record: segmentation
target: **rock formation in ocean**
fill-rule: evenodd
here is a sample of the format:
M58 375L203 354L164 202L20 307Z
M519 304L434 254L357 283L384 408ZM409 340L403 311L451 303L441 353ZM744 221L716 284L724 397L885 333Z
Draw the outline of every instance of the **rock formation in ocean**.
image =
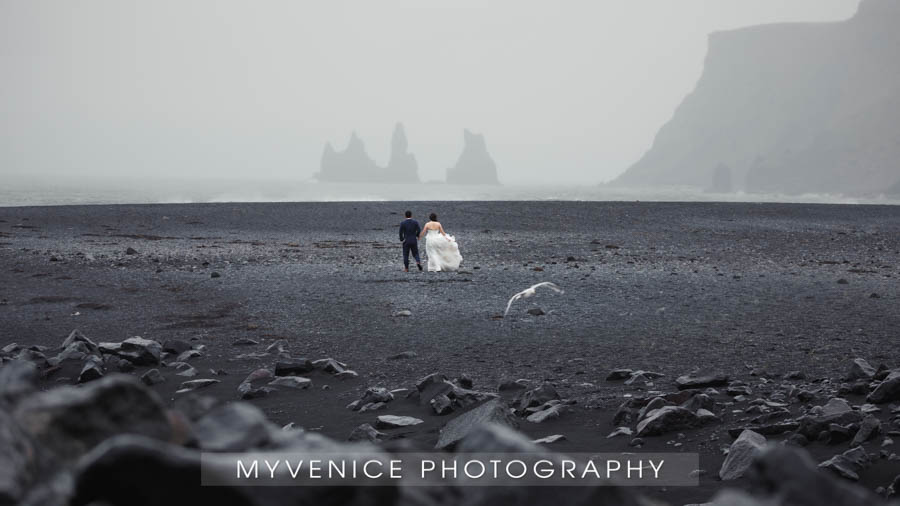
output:
M815 192L853 195L877 195L900 183L900 16L900 2L893 0L863 0L856 16L844 22L765 25L711 34L704 71L695 90L685 98L669 123L660 129L650 150L612 184L636 187L665 186L692 186L705 189L715 186L719 165L730 167L733 189L754 192L802 193Z
M408 143L403 125L397 122L392 136L391 147L391 154L386 170L387 179L399 181L418 182L418 165L414 154L408 152Z
M326 143L321 161L321 169L315 176L319 181L338 182L382 183L415 183L419 182L417 163L414 155L408 152L408 145L403 125L399 122L395 128L392 139L392 148L390 160L387 167L379 167L373 159L367 154L363 141L353 131L346 150L337 152L330 143Z
M447 170L446 182L450 184L480 184L495 185L499 184L496 165L487 150L485 139L482 134L472 134L467 128L464 132L464 143L463 150L455 166Z

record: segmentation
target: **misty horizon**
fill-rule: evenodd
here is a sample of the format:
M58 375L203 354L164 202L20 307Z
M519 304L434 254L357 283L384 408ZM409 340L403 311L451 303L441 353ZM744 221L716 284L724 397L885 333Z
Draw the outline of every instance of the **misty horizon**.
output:
M709 33L767 23L841 21L855 14L859 0L737 2L694 1L673 3L648 1L640 2L573 3L558 7L531 2L467 3L428 8L405 0L372 5L345 1L313 7L280 2L249 6L233 2L154 3L96 1L77 4L50 1L0 4L5 43L0 46L0 61L8 72L0 86L0 106L5 110L0 143L0 175L30 178L123 178L309 180L317 170L326 142L342 150L354 130L376 163L387 163L394 124L402 121L422 181L442 180L463 149L463 128L483 134L504 185L597 184L619 176L649 149L656 133L695 86L703 69Z

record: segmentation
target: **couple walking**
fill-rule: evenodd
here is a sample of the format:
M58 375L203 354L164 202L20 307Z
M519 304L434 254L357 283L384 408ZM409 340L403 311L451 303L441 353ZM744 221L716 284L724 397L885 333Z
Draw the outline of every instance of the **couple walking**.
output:
M418 249L418 241L425 238L428 269L429 272L446 271L456 271L461 263L462 259L457 242L454 237L445 233L435 213L431 213L429 217L430 221L422 228L417 221L413 219L411 211L405 211L406 219L400 224L399 233L400 240L403 244L403 257L404 269L407 273L409 269L409 255L412 254L420 271L422 267Z

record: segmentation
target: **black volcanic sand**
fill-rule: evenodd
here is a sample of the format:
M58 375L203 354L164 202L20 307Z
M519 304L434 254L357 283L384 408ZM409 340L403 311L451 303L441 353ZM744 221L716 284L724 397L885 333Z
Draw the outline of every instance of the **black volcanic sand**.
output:
M900 207L705 203L444 202L440 203L304 203L103 206L0 208L0 343L57 345L76 327L95 341L117 341L136 335L157 340L182 339L206 346L203 357L190 361L201 373L195 378L178 378L171 369L161 368L168 381L154 388L170 400L181 380L214 377L223 381L202 391L226 400L237 399L236 385L253 369L274 364L274 359L234 359L241 353L258 352L282 338L292 356L340 359L360 376L343 382L323 373L312 374L312 390L276 393L254 402L277 423L291 422L342 440L358 425L383 414L407 414L427 420L414 430L391 432L431 446L447 417L438 417L408 401L395 401L379 412L355 413L344 408L369 386L408 387L428 373L469 374L477 389L495 391L502 378L552 382L564 397L577 399L576 411L539 425L522 421L520 429L535 438L560 433L569 439L551 446L558 451L631 451L628 435L607 439L613 414L626 394L639 395L648 390L675 391L674 378L701 365L756 385L751 368L761 368L775 375L801 370L809 379L842 377L853 357L864 357L874 365L900 366L898 284L900 277ZM701 452L701 488L646 491L675 503L707 500L722 484L716 477L730 439L726 431L749 416L720 409L724 424L647 439L643 450ZM461 273L403 273L396 227L407 207L419 218L436 211L446 230L457 237L464 260ZM624 367L665 373L651 388L603 380L611 369ZM567 290L563 296L546 291L514 305L508 319L499 319L511 294L540 281L553 281ZM900 470L900 462L886 462L861 476L867 486L886 485ZM817 443L807 448L821 461L847 448ZM259 340L259 346L231 346L238 337ZM415 351L415 359L387 360L403 351ZM545 310L543 317L525 313L534 306ZM226 370L228 376L210 376L210 368ZM866 446L877 453L881 437ZM56 375L46 385L72 379ZM412 317L392 316L407 309Z

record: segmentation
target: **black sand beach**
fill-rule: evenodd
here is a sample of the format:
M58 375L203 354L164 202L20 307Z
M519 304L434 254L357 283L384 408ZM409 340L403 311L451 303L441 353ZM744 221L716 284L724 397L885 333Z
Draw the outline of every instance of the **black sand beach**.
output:
M643 450L700 452L701 487L645 491L675 504L706 501L723 485L717 476L733 428L750 425L749 401L789 387L812 392L810 400L785 399L793 416L836 395L854 357L892 368L900 366L900 290L900 207L781 204L507 202L378 203L338 203L79 206L0 208L0 344L57 346L76 328L96 342L117 342L134 335L162 342L178 339L202 346L201 356L189 360L198 375L179 379L172 368L159 368L168 381L152 387L170 401L182 380L208 378L221 380L202 392L226 401L238 399L237 386L251 371L274 363L272 357L238 358L241 354L259 353L282 338L291 357L336 358L359 376L343 380L324 373L312 374L312 389L275 393L253 401L277 424L291 423L342 440L357 426L385 413L423 418L426 423L390 434L426 448L433 446L446 419L411 401L396 400L377 413L349 411L346 407L369 387L412 388L420 378L437 371L453 379L466 374L476 389L494 392L503 380L528 379L533 386L549 381L563 398L576 401L568 413L542 423L521 422L519 429L533 438L562 433L568 439L551 445L558 451L632 451L631 436L605 437L614 430L613 416L627 397L675 391L675 378L698 369L723 373L755 392L740 400L720 389L715 412L721 422L644 439ZM408 207L421 222L432 211L458 240L464 260L460 273L403 273L396 227ZM859 475L869 489L887 485L900 471L900 461L883 459ZM541 281L558 283L566 294L546 292L514 304L508 318L501 318L510 295ZM617 367L658 372L661 378L629 385L605 379ZM81 364L72 370L63 368L43 380L44 387L74 382ZM847 449L815 442L806 448L820 461ZM878 413L884 434L900 430L888 404ZM864 391L840 395L854 405L866 403ZM877 455L884 438L876 437L866 445ZM246 337L260 344L233 346ZM406 351L415 356L390 359ZM543 316L525 312L540 307ZM776 442L789 434L768 436Z

